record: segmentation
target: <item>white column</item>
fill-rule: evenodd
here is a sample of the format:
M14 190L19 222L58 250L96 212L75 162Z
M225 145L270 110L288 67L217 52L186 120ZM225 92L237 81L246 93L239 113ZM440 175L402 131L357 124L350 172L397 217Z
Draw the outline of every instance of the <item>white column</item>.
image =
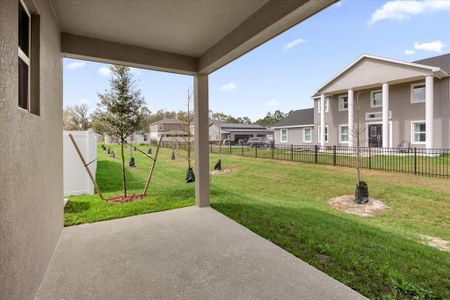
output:
M195 184L195 189L196 205L200 207L206 207L210 206L209 191L209 131L208 90L208 75L200 74L194 76L194 129L195 159L195 169L194 169L196 177Z
M349 132L348 139L348 145L349 147L353 147L353 142L354 128L353 130L354 124L354 94L352 89L349 89L348 92L348 134Z
M390 147L389 142L390 138L389 137L389 84L387 83L383 83L382 86L382 139L382 147L386 148Z
M432 75L428 75L430 76L426 76L425 85L425 109L426 131L426 149L430 149L434 147L433 138L434 116L434 79Z
M321 146L325 146L325 95L322 94L320 100L320 124L321 132L319 133L320 135L320 144Z

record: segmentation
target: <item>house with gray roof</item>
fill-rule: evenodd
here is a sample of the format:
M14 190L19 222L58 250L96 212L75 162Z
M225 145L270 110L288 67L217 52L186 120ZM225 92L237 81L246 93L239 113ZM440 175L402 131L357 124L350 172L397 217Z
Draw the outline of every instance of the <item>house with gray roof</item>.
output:
M265 137L272 138L273 134L273 131L263 126L256 124L242 124L226 123L214 122L209 125L209 138L210 142L217 143L221 143L225 140L228 140L232 143L236 143L243 142L247 141L249 137Z
M320 87L313 96L314 104L314 143L323 146L339 145L344 146L356 146L356 127L359 120L361 146L392 148L398 147L437 148L450 148L450 54L446 54L412 62L403 61L368 55L363 55Z
M288 144L301 145L305 144L308 145L314 143L314 108L304 109L296 110L292 112L285 118L272 126L272 128L274 131L274 140L275 144Z

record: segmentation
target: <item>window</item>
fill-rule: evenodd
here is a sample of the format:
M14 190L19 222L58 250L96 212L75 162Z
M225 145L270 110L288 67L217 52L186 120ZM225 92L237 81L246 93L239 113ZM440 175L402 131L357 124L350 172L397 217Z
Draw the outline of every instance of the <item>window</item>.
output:
M282 129L281 132L281 136L280 141L283 142L287 142L288 140L288 130L286 129Z
M366 114L366 120L370 121L377 120L382 120L382 112L369 112L367 113ZM393 118L392 117L392 111L389 111L389 119Z
M348 143L349 139L349 130L347 125L340 125L339 128L339 142L342 143Z
M382 105L382 91L380 90L376 91L372 91L371 94L371 107L381 107Z
M30 14L30 10L26 7L22 1L19 1L18 8L18 107L26 110L34 114L38 115L40 114L39 93L39 71L40 31L40 20L39 15L34 15ZM35 11L35 7L31 7Z
M328 143L328 126L325 126L325 142ZM321 140L320 140L321 138L321 126L318 126L318 141L320 144Z
M30 58L31 22L31 18L29 12L21 2L19 2L19 17L18 24L19 28L18 41L18 88L19 86L18 95L18 106L23 109L28 110L29 109L30 87Z
M325 112L328 112L329 110L329 98L325 98ZM320 115L321 111L321 106L320 102L321 104L320 98L318 98L318 112Z
M339 111L344 111L348 110L348 96L339 96L338 101Z
M415 84L411 85L411 103L420 103L425 102L425 84L423 83L418 83L420 84Z
M303 131L303 142L306 143L311 143L312 141L312 128L304 128Z
M425 121L413 121L411 126L412 130L412 143L417 144L425 144L426 140L426 125Z

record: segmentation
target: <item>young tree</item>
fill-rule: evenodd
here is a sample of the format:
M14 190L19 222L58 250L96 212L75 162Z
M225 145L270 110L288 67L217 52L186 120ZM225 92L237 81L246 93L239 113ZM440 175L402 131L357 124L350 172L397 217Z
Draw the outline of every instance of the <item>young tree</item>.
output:
M127 138L142 127L143 117L147 112L144 99L141 95L141 91L135 85L132 74L128 67L116 65L110 67L112 75L110 81L110 89L105 91L103 94L97 93L100 100L96 113L96 117L101 123L106 133L117 138L120 142L121 150L122 174L122 184L125 198L127 194L125 169L124 146Z
M186 97L187 107L187 112L182 114L178 114L180 117L180 121L182 121L182 126L181 133L175 139L175 141L172 145L172 151L182 158L186 159L188 166L188 173L192 171L192 160L193 142L193 138L192 133L194 116L191 110L192 100L192 93L188 88Z

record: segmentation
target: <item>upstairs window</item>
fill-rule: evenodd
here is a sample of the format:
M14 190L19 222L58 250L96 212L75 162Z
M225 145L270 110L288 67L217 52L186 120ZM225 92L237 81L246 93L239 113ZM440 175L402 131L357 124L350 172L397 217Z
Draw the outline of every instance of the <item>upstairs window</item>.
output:
M419 83L421 84L415 84L411 85L411 103L420 103L425 102L425 84L423 83Z
M329 110L329 98L325 98L325 102L324 100L325 106L325 112L328 112ZM319 97L318 99L318 112L320 115L321 111L321 101Z
M19 4L18 37L18 89L18 106L23 109L27 110L29 109L30 89L30 78L31 46L31 17L28 11L21 1Z
M372 108L377 107L381 107L382 105L382 91L380 90L376 91L372 91L371 94L371 106Z
M348 110L348 96L339 96L338 101L339 111L344 111Z

